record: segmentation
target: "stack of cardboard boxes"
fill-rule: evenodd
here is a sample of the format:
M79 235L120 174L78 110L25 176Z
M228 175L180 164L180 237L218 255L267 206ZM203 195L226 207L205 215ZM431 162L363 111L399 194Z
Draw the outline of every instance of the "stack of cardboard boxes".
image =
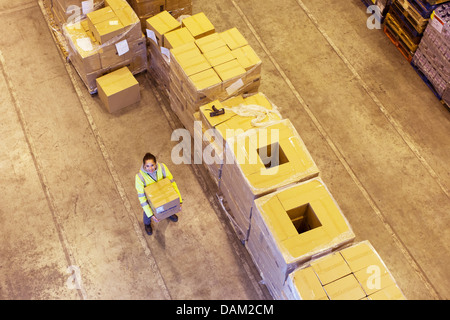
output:
M146 26L148 63L148 71L152 74L152 78L156 81L160 90L166 97L168 100L169 94L169 85L170 81L169 76L170 54L169 49L176 46L180 43L184 43L190 41L194 41L193 37L190 34L184 27L181 31L181 23L174 18L167 10L160 13L149 18L145 21Z
M105 107L108 112L113 113L118 111L123 108L138 102L140 101L140 91L139 84L127 67L122 67L122 68L107 74L96 79L98 94Z
M128 0L129 3L139 17L144 32L145 25L145 21L149 18L161 12L166 11L170 13L173 17L177 18L183 15L192 15L192 0Z
M450 104L450 2L439 6L435 10L431 16L430 21L426 28L423 36L416 52L412 60L412 64L434 92L436 96L449 106Z
M254 260L259 267L263 280L274 298L279 299L284 299L283 293L285 282L289 274L296 268L316 257L325 255L353 241L355 236L336 202L321 179L316 178L300 183L256 199L253 206L247 242L247 247Z
M385 266L370 245L350 247L355 237L350 225L325 184L318 176L319 171L298 133L290 121L281 117L276 107L262 92L249 95L240 95L221 101L217 99L200 107L193 117L197 120L193 141L201 141L202 145L195 159L202 159L226 203L227 212L259 271L264 282L274 299L403 299L403 295ZM376 288L367 284L370 276L365 273L370 266L380 272L375 276Z
M261 61L239 31L235 28L218 33L213 25L202 12L182 20L182 29L187 29L195 40L170 49L170 81L169 96L171 107L186 128L191 127L194 121L194 113L198 111L199 107L216 99L222 101L228 98L245 93L256 93L259 86L261 66Z
M91 93L97 92L96 78L110 72L121 68L127 66L134 75L147 69L147 55L145 37L141 31L140 22L133 10L125 0L105 0L106 6L86 14L87 18L77 23L68 23L63 26L63 30L68 46L69 58L85 84Z
M359 300L363 299L376 300L404 300L405 298L388 269L369 241L364 241L328 255L314 260L297 269L289 275L284 287L283 294L286 299L293 300Z
M251 123L258 119L257 125L268 124L272 122L281 120L281 116L278 111L276 106L272 104L266 96L262 93L258 93L246 96L240 95L221 102L217 100L200 107L199 112L195 114L196 118L201 124L201 130L196 130L192 133L197 141L202 141L203 145L198 158L203 160L214 182L218 185L220 179L223 166L227 161L225 157L225 144L227 139L255 128L255 126ZM249 106L256 106L260 106L262 111L251 116L250 113L253 109L249 110ZM214 108L217 110L223 110L224 114L214 115ZM232 158L227 162L233 162ZM245 111L245 116L241 114ZM256 118L260 115L260 119Z

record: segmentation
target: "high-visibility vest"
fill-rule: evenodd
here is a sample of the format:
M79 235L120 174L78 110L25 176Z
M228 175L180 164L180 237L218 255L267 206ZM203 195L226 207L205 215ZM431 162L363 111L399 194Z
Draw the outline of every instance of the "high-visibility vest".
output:
M135 187L137 191L140 204L144 211L146 215L150 218L153 214L152 210L148 202L148 200L143 189L147 186L163 179L164 178L168 178L172 184L180 199L180 203L182 203L182 198L176 183L173 178L171 173L165 164L161 163L157 163L156 180L148 173L140 169L135 178Z

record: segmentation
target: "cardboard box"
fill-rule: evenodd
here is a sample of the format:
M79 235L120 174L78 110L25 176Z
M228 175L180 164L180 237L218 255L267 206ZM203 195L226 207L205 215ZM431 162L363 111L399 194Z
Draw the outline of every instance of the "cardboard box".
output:
M226 44L224 40L216 33L211 34L195 40L196 45L197 45L202 53L205 53L221 47L226 46Z
M115 13L112 9L111 7L105 7L91 12L86 15L87 17L89 29L95 35L94 31L95 29L95 25L108 20L111 19L117 18L116 14ZM96 37L97 41L99 40Z
M396 284L394 279L369 241L363 241L348 247L307 262L289 275L290 280L299 271L309 268L313 270L313 273L309 273L309 282L319 282L329 295L331 299L372 299L405 299L401 291ZM303 286L307 287L302 289L308 289L308 285L298 283L297 285L288 279L283 288L283 291L288 298L298 299ZM358 271L355 272L350 269L349 261L351 265L355 260L363 268L357 267ZM356 279L360 287L356 286L354 279ZM361 297L361 288L365 296ZM344 259L345 256L349 257L349 260ZM349 274L353 276L348 278Z
M139 19L133 10L130 6L127 6L119 9L115 9L115 13L121 22L124 27L124 38L131 40L141 38L142 36L141 24Z
M146 22L146 28L154 32L159 46L165 46L164 41L163 35L167 33L175 30L181 28L181 24L167 11L162 11L154 16L147 19Z
M146 16L146 20L149 16L152 16L161 12L165 10L165 0L130 0L130 4L133 9L139 17L143 17Z
M368 295L372 294L377 291L384 289L384 288L395 284L395 281L382 260L369 241L364 241L342 250L339 252L345 260L347 264L352 271L366 293Z
M118 36L124 32L124 27L117 16L116 17L95 24L92 30L95 38L100 44L104 44L110 40Z
M182 26L187 28L191 32L192 36L196 39L209 35L215 32L215 27L206 16L203 12L195 14L182 20Z
M291 287L296 288L291 293L291 299L308 300L328 300L328 297L319 280L311 267L309 267L302 269L298 269L289 275L289 281L291 281Z
M194 42L196 40L195 39L188 30L187 28L180 28L178 29L173 31L167 32L164 36L164 46L169 49L171 49L190 42Z
M319 171L307 149L292 123L287 118L274 124L249 132L245 135L237 135L227 139L227 159L229 155L234 159L234 164L224 166L224 171L235 169L239 176L239 180L248 188L247 196L252 200L257 196L269 193L277 188L312 178L318 175ZM234 117L229 121L234 121Z
M254 200L254 205L247 219L251 221L247 243L247 247L252 256L260 260L265 260L264 264L258 265L264 281L272 288L272 292L277 295L284 290L285 280L292 271L310 261L335 251L347 244L352 242L355 236L348 223L323 182L318 177L305 182L299 183L268 194ZM237 202L241 197L236 198L237 193L244 191L239 189L235 196ZM221 174L225 176L225 169ZM236 187L240 182L236 181Z
M76 24L65 24L63 27L63 32L67 40L69 47L69 58L80 73L87 74L100 70L101 66L100 57L98 53L98 44L92 40L88 33L83 29L81 22Z
M123 108L140 101L140 93L139 84L127 67L124 67L96 79L98 94L108 112L113 113Z
M173 68L175 72L175 76L179 79L183 80L187 80L188 75L189 76L208 69L212 67L201 53L197 46L192 42L188 43L184 44L170 50L171 54L171 68Z
M222 80L224 82L232 79L236 79L237 77L241 77L245 75L246 71L239 63L236 59L234 59L219 65L214 66L214 70L215 70Z
M230 49L226 46L222 46L212 50L204 53L205 57L212 67L214 67L223 64L232 60L235 59Z
M222 38L231 51L241 47L248 45L248 42L236 27L235 27L220 33L221 38Z
M365 294L361 287L359 283L353 274L350 274L346 276L328 284L324 286L324 288L330 300L358 300L364 298Z
M255 66L259 64L261 64L261 60L251 46L247 45L242 47L235 49L231 51L233 55L245 70L247 71L251 69Z
M406 299L399 287L396 285L392 285L388 287L387 287L368 296L369 301L370 300L406 300Z
M144 189L145 193L150 205L153 212L158 219L161 220L179 212L181 208L180 205L180 199L173 186L168 178L165 178L157 182L149 185Z
M321 285L325 285L343 277L350 274L351 270L342 256L339 252L328 255L320 259L311 262L311 266L320 281Z
M112 11L120 10L124 8L129 7L131 8L127 1L125 0L105 0L105 6L107 6L114 10Z

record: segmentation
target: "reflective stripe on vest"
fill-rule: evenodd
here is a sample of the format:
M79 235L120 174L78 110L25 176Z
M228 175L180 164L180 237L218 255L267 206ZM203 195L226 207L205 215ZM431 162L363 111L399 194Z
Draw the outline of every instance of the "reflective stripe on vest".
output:
M165 166L165 165L158 164L158 167L156 172L157 174L157 179L156 181L147 173L149 175L153 182L152 183L156 182L166 177ZM143 183L144 185L144 189L147 185L146 182L141 172L141 170L139 170L138 175L140 179ZM160 169L162 170L157 170Z

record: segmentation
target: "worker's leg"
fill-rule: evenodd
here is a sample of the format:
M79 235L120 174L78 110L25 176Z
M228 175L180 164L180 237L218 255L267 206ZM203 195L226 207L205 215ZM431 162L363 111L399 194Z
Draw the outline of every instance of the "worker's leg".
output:
M148 235L152 235L151 218L147 217L147 216L145 212L143 212L143 220L145 227L145 229Z
M178 216L176 214L172 214L174 215L168 217L168 219L169 219L174 222L177 222L178 220Z

